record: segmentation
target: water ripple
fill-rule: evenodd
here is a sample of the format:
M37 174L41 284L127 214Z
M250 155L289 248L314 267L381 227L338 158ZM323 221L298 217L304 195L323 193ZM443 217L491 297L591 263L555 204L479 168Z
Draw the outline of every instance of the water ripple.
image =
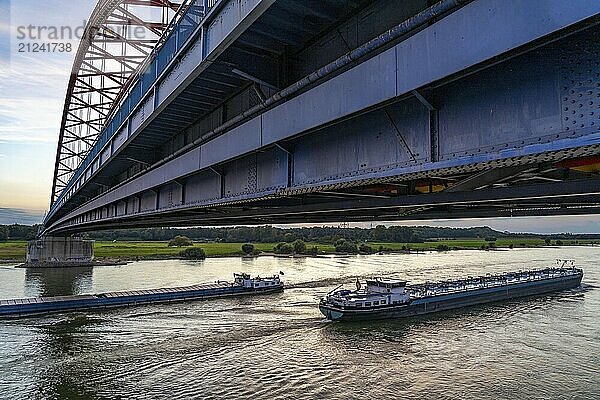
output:
M236 259L207 260L201 267L178 261L142 262L115 269L97 269L91 274L54 275L43 273L28 277L20 270L0 268L0 298L47 290L103 291L183 285L222 279L237 270L264 275L285 270L287 289L283 294L115 309L49 316L17 321L0 321L0 398L15 399L115 398L130 399L363 399L367 398L446 399L600 399L600 322L597 316L600 309L600 249L583 247L492 252L463 251L444 253L282 259L265 257L249 262ZM586 272L582 288L533 298L478 306L402 320L347 323L326 322L317 309L318 298L340 284L376 275L405 277L413 282L554 265L554 258L579 258Z

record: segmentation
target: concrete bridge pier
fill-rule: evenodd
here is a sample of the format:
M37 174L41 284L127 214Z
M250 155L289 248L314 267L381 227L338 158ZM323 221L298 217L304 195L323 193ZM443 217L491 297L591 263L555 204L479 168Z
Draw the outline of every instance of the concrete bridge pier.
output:
M93 265L94 252L93 247L94 242L90 240L85 240L80 237L63 237L41 236L43 237L33 240L27 242L27 255L25 267L76 267L89 266Z

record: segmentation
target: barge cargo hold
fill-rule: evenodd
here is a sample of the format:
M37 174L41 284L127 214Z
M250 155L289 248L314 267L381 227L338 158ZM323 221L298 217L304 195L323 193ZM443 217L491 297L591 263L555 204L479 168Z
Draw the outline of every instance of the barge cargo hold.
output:
M361 283L357 280L357 290L353 291L336 288L320 301L319 310L329 320L358 320L400 318L408 317L479 304L505 300L574 288L580 285L583 275L583 270L575 267L565 267L564 263L560 268L549 268L541 270L511 272L498 275L491 275L448 281L415 285L407 285L405 280L375 278L366 282L366 288L362 289Z
M67 296L44 297L4 300L0 300L0 318L6 318L23 317L51 313L70 311L119 307L144 304L173 302L256 294L275 293L283 290L283 284L278 275L266 278L252 278L247 274L234 274L234 282L218 282L210 284L202 284L184 287L125 291L95 294L87 294Z

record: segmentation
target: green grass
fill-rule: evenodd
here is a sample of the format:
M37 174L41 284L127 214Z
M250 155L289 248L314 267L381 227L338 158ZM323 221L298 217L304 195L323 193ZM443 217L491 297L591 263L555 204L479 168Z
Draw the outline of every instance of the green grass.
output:
M446 245L451 248L464 249L476 249L481 248L482 245L489 245L489 243L482 239L458 239L454 240L448 240L430 241L422 243L369 243L374 249L378 249L381 244L386 248L399 251L405 246L415 250L435 250L440 245ZM496 247L507 248L511 243L515 247L539 247L545 245L544 239L527 238L525 239L499 239L493 242Z
M545 240L536 238L500 238L494 242L488 242L483 239L464 239L448 240L430 241L422 243L378 243L374 242L369 244L376 250L382 245L387 249L394 251L401 251L404 245L413 250L435 250L440 245L446 245L452 249L479 249L483 245L488 245L492 243L498 248L508 248L511 244L516 248L540 247L545 246ZM562 240L563 245L574 245L575 240ZM577 240L578 244L588 244L592 241L586 240ZM555 245L554 239L549 246Z
M99 258L160 258L175 257L186 247L169 247L167 242L134 242L128 241L126 242L96 242L94 248L95 256ZM208 256L242 255L241 248L242 243L198 243L194 245L203 248ZM261 251L271 251L273 246L269 244L259 244L254 246Z
M9 241L7 242L0 242L0 260L25 260L26 248L26 241Z
M186 247L169 247L167 242L138 242L128 241L126 242L96 242L94 249L96 258L122 258L135 259L136 257L143 258L162 258L177 257L180 251ZM195 246L200 247L204 249L208 257L227 256L238 256L243 254L241 250L242 243L196 243ZM273 252L276 243L259 243L254 245L257 250L269 253ZM313 243L307 243L307 246L317 245L320 251L327 252L334 252L333 245L325 245Z
M157 259L176 258L183 248L169 247L167 242L153 241L119 241L115 242L97 241L94 247L95 257L99 259ZM456 240L444 240L421 243L386 243L372 242L368 243L376 252L381 244L386 250L395 251L402 251L404 245L413 250L435 250L438 245L447 245L451 249L479 249L483 245L489 243L481 239L458 239ZM242 255L241 249L242 243L196 243L195 245L204 249L208 257L227 256L237 256ZM26 241L9 241L0 243L0 260L24 260L26 251ZM522 247L540 247L545 245L544 239L528 238L517 238L513 239L498 239L494 245L499 248L507 248L511 243L515 248ZM310 243L306 247L317 246L320 253L334 253L334 247L330 244ZM262 252L272 253L276 243L256 243L254 247ZM572 245L574 241L563 240L563 245ZM591 241L579 240L578 244L586 244ZM553 246L556 241L552 241Z

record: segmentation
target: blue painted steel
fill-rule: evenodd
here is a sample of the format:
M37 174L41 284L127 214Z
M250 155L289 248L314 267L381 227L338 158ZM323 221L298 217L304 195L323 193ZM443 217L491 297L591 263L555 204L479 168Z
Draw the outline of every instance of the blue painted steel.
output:
M469 4L387 50L248 121L184 155L167 162L138 178L102 195L61 220L86 212L123 198L224 162L230 162L232 170L239 170L226 185L232 196L247 197L255 188L257 196L263 186L269 191L286 188L287 159L277 157L276 168L271 172L252 152L285 140L295 140L294 185L310 187L319 185L385 177L573 148L598 143L596 121L568 107L581 96L589 96L588 103L579 103L585 112L593 112L596 87L585 86L571 95L568 81L594 70L594 65L584 66L587 60L547 44L541 57L535 52L436 89L435 98L440 120L440 162L431 159L427 109L415 100L404 100L382 110L361 114L390 100L400 98L415 89L430 84L573 24L600 11L600 2L582 0L575 5L557 0L520 0L510 3L499 0L480 0ZM131 114L129 132L137 131L160 102L183 84L172 76L165 76L159 85L160 99L149 98ZM118 113L101 137L105 144L111 138L117 146L124 140L114 134L121 117ZM236 26L208 24L213 39L221 39ZM210 196L197 193L198 201L212 198L214 191L210 189ZM191 74L190 65L183 65L183 70L182 77ZM134 109L132 96L122 111ZM229 161L242 156L239 169ZM597 52L597 44L592 43L587 51ZM571 65L577 65L581 71L568 72ZM241 179L244 170L256 175ZM353 118L355 113L360 117L340 124L341 119ZM141 92L146 80L153 76L142 76ZM556 83L562 79L566 82L561 90ZM296 140L296 135L315 132ZM556 105L562 102L563 116Z
M187 42L169 42L177 44L175 50L171 47L162 47L156 52L156 56L149 69L154 65L157 70L155 81L165 78L165 84L169 85L171 79L169 91L160 91L161 87L155 87L155 94L148 93L144 84L142 97L152 95L151 99L146 100L137 112L133 114L132 119L138 122L131 127L132 132L139 127L164 99L182 83L173 81L173 77L187 77L203 58L209 58L219 48L223 48L229 44L225 39L227 34L240 34L243 28L239 25L228 25L231 21L221 18L214 21L206 30L206 36L212 36L212 44L208 48L210 53L204 50L202 43L207 42L201 36L202 32L201 25L205 22L205 18L199 18L199 10L209 10L203 15L210 16L216 11L222 9L225 14L231 14L231 10L236 10L231 17L236 18L242 18L259 7L266 8L272 4L275 0L231 0L227 2L219 0L196 0L187 12L186 16L178 23L173 31L172 35L176 35L183 28L190 29L189 24L190 20L195 24L194 33L189 35ZM46 219L51 217L66 199L71 189L77 189L85 169L91 164L102 148L108 144L118 127L124 120L117 116L119 112L106 126L106 130L99 138L71 179L68 185L51 207ZM183 51L189 48L200 55L199 59L195 60ZM166 60L170 60L167 66L161 64L161 56ZM168 77L167 72L172 68L180 70L172 70L172 75ZM174 51L178 53L178 57L171 57ZM186 18L192 13L195 18ZM181 63L176 63L177 58L181 58ZM161 94L160 98L156 97L156 92ZM183 21L187 21L187 25L182 25ZM131 94L127 98L130 102ZM191 45L195 41L199 43ZM222 42L219 46L218 40Z
M171 33L170 37L164 45L156 51L151 62L133 87L123 104L127 104L132 109L139 104L141 99L153 85L156 79L156 71L162 72L168 67L168 63L173 60L177 52L185 48L192 35L191 33L202 21L203 16L207 14L216 3L215 1L195 0L186 15L192 15L192 17L185 17L179 21ZM107 123L99 138L77 170L64 190L52 206L49 214L53 213L77 180L110 139L114 134L118 126L122 123L121 113L122 105L112 120ZM181 40L176 44L176 37L182 31L187 32L181 37L189 40Z
M525 44L594 15L600 12L600 2L596 0L580 0L568 2L560 0L484 0L468 4L459 11L444 18L443 23L434 24L431 29L424 30L396 46L398 62L398 85L397 90L398 94L405 93L486 60L512 49Z

